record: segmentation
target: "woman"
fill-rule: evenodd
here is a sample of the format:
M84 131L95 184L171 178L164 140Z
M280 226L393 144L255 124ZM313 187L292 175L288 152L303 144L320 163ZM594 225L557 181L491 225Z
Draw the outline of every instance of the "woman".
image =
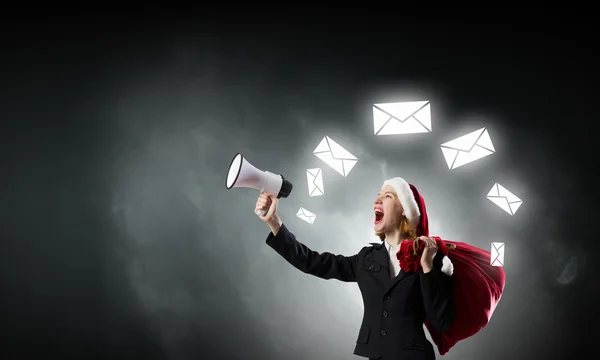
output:
M277 198L271 194L261 194L257 200L255 212L272 229L265 242L292 265L301 271L325 279L336 279L346 282L356 282L361 290L364 306L364 314L353 354L372 359L432 360L436 358L433 346L426 338L423 327L426 320L437 332L442 333L452 324L455 314L452 292L453 286L452 267L447 257L438 248L437 241L427 236L427 216L422 198L416 189L401 178L394 178L385 182L374 202L374 230L383 241L363 248L354 257L315 252L297 240L277 214ZM415 272L401 270L397 255L402 240L417 238L425 244L420 260L420 269ZM267 212L264 216L259 215L260 210Z

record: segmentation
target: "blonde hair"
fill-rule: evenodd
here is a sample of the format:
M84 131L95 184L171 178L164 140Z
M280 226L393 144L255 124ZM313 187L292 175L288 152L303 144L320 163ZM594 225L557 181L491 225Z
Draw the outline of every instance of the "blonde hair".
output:
M402 216L402 218L400 224L400 229L401 237L405 239L416 239L417 235L416 234L416 227L411 225L406 216ZM382 233L376 232L376 234L380 239L383 242L385 239L385 233Z

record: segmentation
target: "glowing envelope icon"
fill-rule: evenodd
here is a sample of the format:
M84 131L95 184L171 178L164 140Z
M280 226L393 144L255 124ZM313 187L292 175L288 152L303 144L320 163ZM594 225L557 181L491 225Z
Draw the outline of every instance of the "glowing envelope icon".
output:
M347 176L350 171L357 163L358 159L326 135L314 151L314 154L322 160L328 165L342 175Z
M450 170L455 169L459 167L495 153L495 150L490 138L489 134L486 128L483 128L462 136L441 145L441 149Z
M497 266L502 267L504 264L504 256L505 244L501 242L492 242L491 245L491 253L490 264L493 266Z
M316 215L313 213L301 207L297 213L297 217L311 224L313 224L316 218Z
M430 105L429 101L416 101L412 102L404 102L373 104L373 111L374 131L375 135L393 135L404 134L427 133L432 131Z
M324 190L322 170L319 168L312 169L307 169L307 176L308 188L309 196L320 196L324 194Z
M487 195L487 198L498 206L510 215L514 215L520 206L522 205L523 201L509 191L498 183L496 183L492 188Z

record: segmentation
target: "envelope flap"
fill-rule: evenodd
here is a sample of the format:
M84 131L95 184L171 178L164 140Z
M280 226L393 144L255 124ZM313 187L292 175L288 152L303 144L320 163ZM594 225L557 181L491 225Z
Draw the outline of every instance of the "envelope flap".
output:
M476 142L477 146L483 147L484 148L490 151L495 152L495 149L492 142L488 132L486 128Z
M432 129L431 108L430 110L431 105L429 103L426 105L413 115L413 117L417 119L419 123L426 127L430 132Z
M500 196L498 188L499 183L496 183L492 188L487 195L489 197L496 197Z
M492 266L503 266L504 256L504 243L500 242L492 242L491 245L492 245L491 250L491 256L490 260Z
M312 193L317 186L315 182L317 179L316 177L309 172L307 170L307 182L308 186L309 194Z
M412 102L402 102L388 103L374 104L374 106L387 113L391 116L402 122L403 122L418 111L429 103L428 101L416 101Z
M316 216L315 214L303 208L301 208L303 211L304 215L308 217L312 217Z
M327 137L324 137L313 152L315 153L322 152L326 152L330 151L329 145L327 139Z
M320 168L316 168L312 169L307 169L307 172L314 177L318 176L318 175L321 170Z
M505 196L509 203L517 202L519 202L522 200L520 199L505 188L499 184L498 185L498 192L500 196Z
M377 134L381 131L391 118L391 116L387 113L378 108L375 104L373 107L374 133Z
M462 136L447 142L440 146L451 148L458 150L467 152L471 150L476 144L478 140L485 130L484 128L478 130Z
M508 202L506 198L505 197L497 196L490 196L492 197L488 197L488 199L501 208L506 211L510 213L510 207Z
M350 153L334 141L332 139L328 138L329 147L332 153L333 157L339 160L357 160L357 158L355 157Z

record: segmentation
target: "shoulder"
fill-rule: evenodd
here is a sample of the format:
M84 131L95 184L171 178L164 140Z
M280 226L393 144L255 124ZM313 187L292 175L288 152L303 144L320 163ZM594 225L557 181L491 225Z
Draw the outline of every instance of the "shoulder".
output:
M380 249L383 245L382 243L370 243L369 246L365 246L361 249L357 255L359 256L357 257L364 257L374 252L375 251Z
M378 250L384 246L382 241L379 243L370 243L371 246L364 247L367 249L374 250Z

